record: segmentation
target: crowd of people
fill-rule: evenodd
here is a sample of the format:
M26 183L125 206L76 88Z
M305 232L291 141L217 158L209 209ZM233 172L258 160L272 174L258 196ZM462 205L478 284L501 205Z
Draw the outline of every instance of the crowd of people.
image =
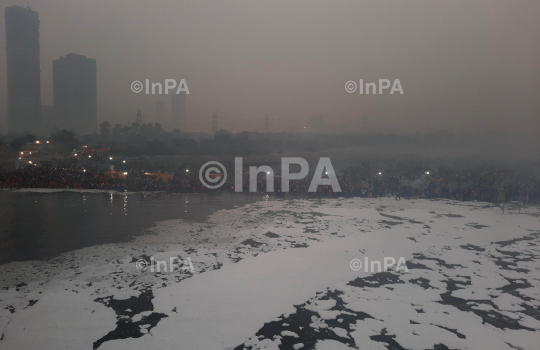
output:
M406 169L400 168L387 170L357 169L350 168L336 174L342 192L334 192L331 186L319 186L314 194L308 191L313 177L313 172L300 180L292 180L287 194L281 192L281 177L277 172L274 178L274 187L272 192L277 196L319 196L393 197L397 199L406 198L447 198L466 201L474 200L493 202L501 202L518 201L522 203L538 203L540 199L540 180L534 175L515 170L480 167L457 168L453 167L441 167L430 172L418 168ZM111 176L106 172L69 168L34 166L0 174L0 188L5 189L36 188L71 188L125 191L164 191L182 193L212 192L202 184L197 171L188 172L184 169L178 171L168 180L151 177L141 170L132 170L120 178ZM222 191L235 192L235 184L234 173L229 173L226 182L218 189ZM266 176L260 174L256 181L258 193L267 192ZM250 193L250 178L248 170L243 172L243 188L241 192Z

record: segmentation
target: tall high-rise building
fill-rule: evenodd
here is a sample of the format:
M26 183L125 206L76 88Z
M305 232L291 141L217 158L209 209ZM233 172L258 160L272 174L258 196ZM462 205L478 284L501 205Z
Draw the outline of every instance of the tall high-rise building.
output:
M186 102L186 92L180 90L180 94L173 93L171 96L171 126L174 128L178 128L182 132L188 132L187 127L185 110Z
M54 108L54 106L50 105L42 105L41 108L41 121L42 129L44 133L50 132L52 128L59 128L59 126L58 122L55 117Z
M86 134L95 133L97 129L97 77L96 60L80 55L71 53L61 57L57 60L53 61L53 89L54 107L56 115L62 127L69 130L73 129L77 134Z
M39 14L28 7L16 6L5 7L6 56L7 66L7 104L9 132L40 132L40 114L41 104L40 75Z

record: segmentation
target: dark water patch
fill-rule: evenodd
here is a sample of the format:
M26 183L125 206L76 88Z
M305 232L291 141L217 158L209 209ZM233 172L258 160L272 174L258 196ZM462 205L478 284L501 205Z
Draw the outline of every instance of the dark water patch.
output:
M493 242L493 244L497 244L504 247L505 246L513 245L514 244L523 241L532 241L540 238L540 232L536 232L531 234L530 234L520 238L516 238L511 240L503 241Z
M496 251L502 254L507 255L512 257L516 257L522 254L523 253L518 252L506 251L498 249L496 249ZM530 261L532 260L528 260L526 261Z
M392 335L388 334L386 328L384 328L379 335L370 336L370 339L377 342L387 343L386 348L389 350L407 350L399 344L395 340L396 335Z
M296 311L286 317L282 315L278 320L267 323L255 334L260 340L271 339L280 335L282 343L277 346L281 350L285 350L293 349L294 344L303 343L304 345L303 349L314 349L318 340L334 340L356 349L360 344L357 345L350 333L354 331L353 326L359 321L369 318L373 318L368 313L354 311L347 308L341 297L343 293L339 291L328 291L316 299L321 300L333 300L337 302L329 311L339 311L343 312L334 319L320 319L317 312L307 309L311 303L310 301L303 304L295 306ZM343 328L348 333L346 337L339 336L329 328ZM324 322L327 326L315 328L311 326L315 317L320 323ZM241 344L234 348L235 350L252 349L252 347ZM282 336L282 331L289 331L298 335L298 337L288 336Z
M145 326L148 332L157 325L158 322L167 315L160 313L154 313L152 301L153 297L152 290L149 288L142 291L139 296L133 296L124 300L117 300L110 297L100 298L93 300L113 309L117 315L117 319L116 328L103 337L93 343L93 350L98 349L104 342L117 339L138 338L146 334L141 331L141 326ZM148 316L143 316L140 320L134 321L132 317L143 312L149 312Z
M306 243L299 243L296 241L286 240L284 241L290 243L290 247L293 248L307 248L308 246L308 244Z
M498 266L502 269L504 270L517 271L515 272L527 273L531 271L529 269L521 268L517 267L517 262L520 261L532 261L532 259L530 258L519 259L519 258L506 258L497 257L489 254L489 258ZM507 260L513 260L511 261L505 261Z
M424 223L413 219L405 218L397 216L381 213L379 213L381 216L389 218L393 220L406 221L412 224L422 224Z
M450 218L464 218L464 216L458 214L446 213L437 213L434 211L429 211L429 213L436 215L436 218L440 218L444 216Z
M411 283L416 284L420 286L424 289L434 288L430 285L430 284L428 279L421 277L418 278L409 280Z
M472 227L476 229L480 229L489 227L489 226L476 223L468 223L464 225L467 226Z
M405 219L401 217L397 216L389 215L390 214L379 213L379 215L395 220L404 221Z
M229 209L257 201L259 196L233 195L224 193L216 194L202 194L186 195L159 193L148 194L140 193L106 193L56 192L50 193L4 192L0 195L0 265L14 261L43 260L54 257L66 252L99 244L126 242L141 234L148 233L148 229L154 226L157 221L180 219L202 222L206 220L208 216L221 209Z
M264 234L266 236L270 238L276 238L280 237L280 235L269 231L268 232Z
M465 244L467 245L461 245L460 247L464 249L469 250L481 252L485 251L485 248L484 248L470 244Z
M415 253L412 255L416 258L414 259L423 260L431 260L435 261L441 266L447 268L454 269L458 267L462 268L466 267L460 264L450 264L441 259L432 257L427 257L420 253Z
M434 348L432 349L426 349L429 350L460 350L458 349L451 349L449 348L445 345L441 343L434 345Z
M535 299L523 295L517 290L522 289L531 288L534 286L524 279L512 279L507 277L503 277L510 283L502 287L496 288L504 293L507 293L521 299L525 301L530 301Z
M431 268L427 267L427 266L420 263L417 263L413 261L408 261L407 264L408 269L421 269L432 270Z
M496 309L498 307L490 300L468 300L456 297L451 295L454 290L460 289L457 284L471 285L470 281L466 282L456 281L449 279L444 281L447 285L447 292L440 294L441 300L436 302L445 305L453 306L461 311L467 312L471 312L482 318L483 322L500 329L512 329L516 330L521 329L532 331L532 329L520 325L518 321L500 313L495 310L480 310L473 308L474 304L482 303L490 305Z
M440 328L448 331L456 335L460 338L462 339L466 339L466 336L458 332L457 333L457 329L452 329L439 325L431 324L433 325Z
M306 243L293 243L292 245L291 243L291 248L308 248L308 244Z
M539 321L540 321L540 309L530 305L524 303L520 305L526 309L521 311L520 312L525 314Z
M251 239L247 239L241 242L241 244L246 245L247 245L253 248L257 248L265 244L265 243L255 241L254 239L250 238Z
M382 272L371 275L367 277L361 278L359 277L352 281L347 284L348 285L361 288L368 287L374 288L390 284L405 283L400 278L399 274L392 272L388 271L386 272Z

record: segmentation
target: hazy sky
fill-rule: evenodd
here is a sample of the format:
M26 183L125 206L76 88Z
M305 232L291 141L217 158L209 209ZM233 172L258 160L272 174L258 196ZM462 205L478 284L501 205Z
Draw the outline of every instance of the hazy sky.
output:
M540 0L426 1L284 1L224 0L220 1L138 0L30 0L29 5L40 14L42 104L52 104L52 60L68 53L78 53L98 60L98 121L109 120L114 124L133 121L136 107L142 108L144 121L155 121L155 101L164 100L167 115L170 109L170 96L134 94L129 87L134 80L149 79L153 82L163 82L166 78L186 80L191 93L187 99L187 116L191 131L209 131L212 112L219 111L220 126L231 131L263 131L265 115L271 115L271 131L301 131L311 115L322 117L328 131L358 131L365 125L370 131L421 132L442 129L480 131L492 130L540 134ZM345 92L345 82L360 79L370 83L381 79L400 80L405 95L364 95ZM6 131L6 105L5 23L2 14L0 29L0 131ZM0 0L1 7L25 4L21 1ZM359 122L363 117L369 117L367 125Z

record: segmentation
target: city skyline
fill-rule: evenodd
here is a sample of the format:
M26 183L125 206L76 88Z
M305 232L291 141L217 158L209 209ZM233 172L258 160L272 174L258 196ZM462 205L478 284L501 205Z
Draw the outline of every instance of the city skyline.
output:
M95 58L101 63L98 81L98 123L107 120L113 124L133 121L133 111L138 108L153 121L157 120L156 101L165 100L165 115L171 115L172 107L169 100L157 95L134 94L129 87L134 80L162 81L168 78L185 78L191 91L186 113L191 131L209 131L213 111L217 110L222 118L219 125L230 131L264 131L265 115L272 115L272 131L302 131L313 118L322 118L325 131L362 132L362 119L369 118L372 132L426 132L440 130L479 132L490 131L536 134L540 131L539 113L540 47L532 38L540 29L532 14L538 5L534 3L512 4L480 1L462 6L448 3L427 5L414 1L387 10L380 4L345 4L333 6L323 1L306 6L302 2L288 7L288 14L262 4L236 3L230 6L217 4L210 10L203 5L184 2L164 5L159 11L152 11L152 4L127 5L120 1L113 4L100 2L93 6L61 0L46 7L43 1L33 2L33 9L39 13L41 22L41 97L43 105L53 105L51 62L60 56L75 53ZM404 96L348 94L343 87L347 81L376 81L381 78L402 81ZM7 98L6 85L0 86L0 132L6 132ZM385 23L372 23L369 13L385 13ZM339 16L351 19L325 26L320 24ZM6 55L0 55L0 67L5 66ZM269 30L278 33L271 40L266 34ZM156 26L138 25L147 21L160 24ZM0 80L6 77L6 69L0 69ZM5 32L1 32L0 40L5 40ZM6 6L18 4L9 0ZM131 20L120 20L122 14Z

